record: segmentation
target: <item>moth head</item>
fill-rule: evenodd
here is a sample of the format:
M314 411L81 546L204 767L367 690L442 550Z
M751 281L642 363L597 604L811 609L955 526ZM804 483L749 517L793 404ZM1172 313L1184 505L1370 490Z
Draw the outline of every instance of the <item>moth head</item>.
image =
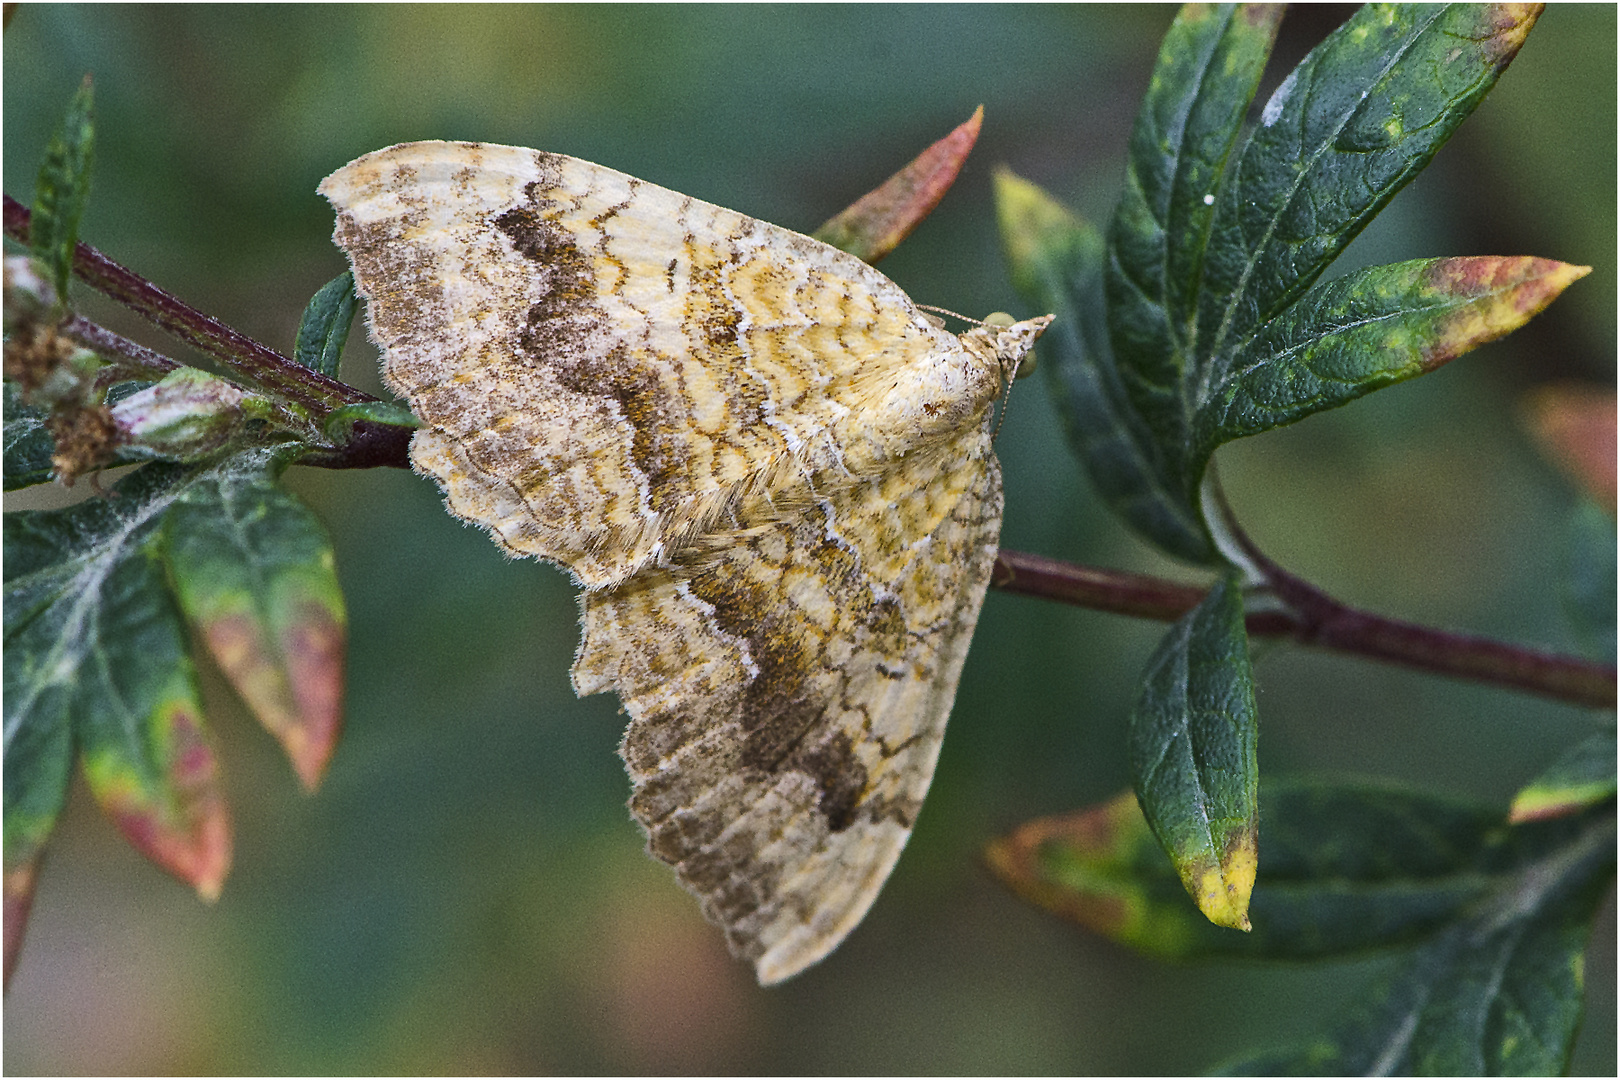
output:
M996 311L979 326L962 337L978 336L994 355L1004 380L1009 384L1014 379L1028 374L1034 370L1033 345L1054 318L1053 314L1015 322L1010 315Z

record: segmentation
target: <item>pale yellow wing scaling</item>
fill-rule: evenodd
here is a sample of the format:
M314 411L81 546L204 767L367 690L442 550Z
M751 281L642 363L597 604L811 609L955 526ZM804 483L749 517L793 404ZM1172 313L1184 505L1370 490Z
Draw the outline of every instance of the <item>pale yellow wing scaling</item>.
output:
M669 863L767 985L790 976L829 953L863 917L901 852L930 783L963 663L994 563L1002 509L999 472L982 427L853 489L846 498L730 547L700 576L647 571L620 588L584 594L584 638L573 676L580 694L615 688L632 718L621 750L635 785L630 808L649 832L649 850Z
M335 238L351 258L359 291L368 298L371 333L384 350L384 377L427 425L413 443L413 460L445 485L451 511L487 527L503 547L565 564L588 587L611 584L729 514L740 493L784 486L795 475L845 465L858 474L867 462L842 463L834 425L860 407L873 382L956 345L955 337L931 325L892 282L853 257L800 235L578 159L487 144L425 142L396 146L361 157L330 176L319 188L339 212Z
M506 549L562 563L586 586L575 686L581 695L615 689L632 717L622 749L634 783L631 808L663 858L767 983L786 978L829 953L863 916L899 855L929 785L969 642L990 577L1001 519L1001 487L987 426L998 387L1049 320L949 335L920 313L898 287L860 261L808 238L572 158L482 144L416 143L368 154L333 174L320 188L338 210L337 240L349 254L389 381L425 423L411 444L415 465L438 480L454 513L485 526Z

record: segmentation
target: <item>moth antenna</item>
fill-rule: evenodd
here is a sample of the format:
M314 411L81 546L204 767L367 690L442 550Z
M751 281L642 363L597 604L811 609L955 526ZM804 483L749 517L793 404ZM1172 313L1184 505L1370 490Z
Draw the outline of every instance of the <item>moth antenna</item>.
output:
M1001 394L1000 412L995 429L992 434L992 443L996 440L1005 421L1010 402L1010 395L1017 376L1018 367L1022 366L1023 361L1021 357L1018 363L1011 372L1004 372L1004 387Z
M914 305L922 310L941 315L952 317L975 326L981 326L986 325L980 320L962 315L949 309L925 304Z

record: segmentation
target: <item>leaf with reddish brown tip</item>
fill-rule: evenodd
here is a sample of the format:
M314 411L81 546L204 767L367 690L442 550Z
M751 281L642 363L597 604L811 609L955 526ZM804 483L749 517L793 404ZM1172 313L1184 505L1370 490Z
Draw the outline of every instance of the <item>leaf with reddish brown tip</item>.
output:
M229 864L230 841L213 755L205 740L196 685L183 627L151 545L164 516L190 483L212 471L150 464L121 481L110 495L57 511L5 515L5 621L6 838L24 841L8 860L26 859L42 843L66 790L65 758L76 744L94 794L138 848L209 896L217 894ZM18 776L28 781L16 797L9 789Z
M1221 443L1281 426L1439 367L1476 346L1510 333L1552 302L1567 287L1591 269L1534 257L1473 257L1421 260L1363 269L1314 287L1270 321L1231 356L1213 363L1195 404L1195 459L1201 463Z
M988 846L985 857L998 877L1023 898L1113 940L1162 956L1184 956L1199 935L1199 924L1210 925L1185 905L1185 893L1141 812L1135 794L1128 791L1112 800L1070 814L1031 821Z
M1612 516L1616 513L1617 426L1616 396L1613 390L1577 384L1555 384L1539 388L1527 398L1524 421L1544 455L1568 474L1582 491L1593 498Z
M129 840L142 853L196 889L203 899L211 901L218 897L231 863L231 836L226 806L219 784L217 760L205 734L195 681L183 651L151 659L170 662L170 677L155 706L142 717L115 710L86 713L80 726L82 763L92 794ZM177 648L184 649L178 619L173 619Z
M221 473L189 487L166 516L162 544L181 609L198 630L217 663L261 722L282 744L306 788L317 787L340 733L347 618L329 541L315 516L295 497L281 488L268 470Z
M20 954L20 949L34 896L40 856L36 853L33 858L5 870L3 883L4 895L3 935L4 965L3 971L4 985L8 988Z
M891 251L931 212L955 180L979 133L984 112L981 105L969 119L931 146L877 188L822 225L812 236L870 263L874 263Z
M1160 854L1149 827L1130 794L1071 814L1031 821L989 847L991 867L1019 896L1140 952L1162 958L1227 957L1298 959L1347 956L1424 939L1467 915L1494 893L1511 904L1515 891L1536 880L1554 853L1601 821L1600 808L1576 819L1504 828L1498 810L1386 785L1268 777L1258 800L1267 831L1266 851L1252 895L1253 932L1236 935L1212 925L1186 905L1179 876Z

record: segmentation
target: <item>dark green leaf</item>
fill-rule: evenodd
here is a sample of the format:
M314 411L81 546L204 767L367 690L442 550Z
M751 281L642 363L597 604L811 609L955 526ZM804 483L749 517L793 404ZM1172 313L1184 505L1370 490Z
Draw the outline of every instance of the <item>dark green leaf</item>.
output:
M299 364L330 377L335 377L338 371L344 345L349 334L358 300L355 290L352 272L346 271L319 290L306 307L297 333L294 358Z
M1509 820L1521 822L1562 816L1576 812L1586 806L1614 798L1617 790L1616 761L1620 750L1612 721L1606 727L1582 740L1566 751L1547 769L1515 796Z
M4 401L3 468L4 490L10 491L50 481L54 477L51 457L54 452L54 441L46 427L47 413L24 402L19 388L13 382L4 382Z
M18 785L31 793L28 805L6 804L7 831L29 832L35 807L47 805L46 782L66 783L58 758L70 741L79 748L92 792L140 850L209 895L216 894L229 863L229 837L183 630L151 543L164 515L198 473L168 466L147 466L121 481L108 497L96 497L60 511L13 512L4 517L5 630L4 663L7 788L41 753L13 754L13 747L51 747L50 768Z
M1256 873L1258 820L1257 719L1240 584L1231 577L1219 581L1195 610L1175 622L1149 661L1131 718L1130 748L1134 785L1145 816L1200 910L1215 924L1248 930L1248 905Z
M11 708L7 705L3 760L4 782L4 862L8 873L35 858L48 838L66 799L72 756L72 734L66 718L71 696L70 688L56 686L43 692L34 709L49 720L11 727ZM10 628L8 611L5 692L8 698L14 693L10 654Z
M164 517L163 548L180 605L221 668L264 726L278 738L307 787L316 787L337 739L341 715L346 617L330 542L312 512L277 483L274 467L260 472L243 471L214 474L187 487Z
M1036 309L1055 313L1055 320L1042 337L1042 350L1051 360L1042 364L1072 447L1081 459L1100 495L1132 528L1167 551L1194 562L1208 562L1214 555L1200 518L1188 514L1179 489L1166 486L1163 477L1176 475L1124 393L1108 340L1102 289L1104 246L1098 230L1071 214L1038 187L1003 170L996 177L998 217L1015 285Z
M1250 905L1253 932L1241 935L1216 928L1188 907L1179 877L1165 859L1131 796L1074 814L1031 822L991 848L992 865L1019 894L1130 947L1161 957L1236 956L1297 959L1341 955L1410 941L1437 928L1540 853L1536 832L1502 828L1499 812L1430 795L1365 784L1334 784L1267 777L1258 797L1265 846Z
M1281 14L1280 5L1188 5L1182 8L1161 46L1152 81L1132 131L1124 191L1109 229L1106 280L1110 337L1124 389L1159 444L1179 453L1189 443L1184 396L1194 371L1197 290L1219 182L1269 54ZM1182 515L1195 520L1197 476L1177 487ZM1174 471L1185 476L1191 471L1178 459Z
M1195 338L1198 352L1207 357L1235 354L1251 335L1306 290L1365 225L1429 160L1480 102L1523 43L1539 11L1533 5L1368 5L1335 31L1293 71L1263 109L1260 124L1219 188L1205 263Z
M1579 504L1569 524L1566 545L1568 567L1563 599L1565 608L1575 630L1595 657L1614 658L1617 646L1616 621L1616 562L1617 540L1615 519L1595 503L1587 500Z
M345 405L333 410L326 418L324 429L327 435L340 443L347 440L355 423L368 422L400 427L416 428L421 426L421 422L408 408L395 403L375 401Z
M70 102L61 126L50 140L37 178L35 199L30 220L30 249L50 275L60 304L65 304L79 226L87 199L93 150L92 83L87 75Z
M1220 443L1284 425L1310 414L1340 405L1378 388L1419 375L1522 325L1589 269L1544 259L1482 257L1422 260L1360 270L1313 288L1253 336L1199 396L1192 442L1194 459L1200 466Z
M1343 1024L1306 1047L1290 1052L1264 1054L1228 1064L1222 1071L1231 1075L1555 1075L1566 1071L1582 1009L1584 955L1594 913L1607 892L1615 867L1615 818L1612 804L1574 819L1520 827L1535 832L1535 856L1495 883L1491 892L1470 906L1467 915L1424 944L1392 978L1365 997Z
M1129 465L1153 471L1147 483L1128 469L1122 487L1152 494L1152 507L1121 506L1135 528L1174 554L1212 562L1215 544L1204 523L1200 492L1213 443L1293 420L1393 381L1385 371L1341 341L1323 379L1286 362L1255 372L1244 361L1279 343L1252 341L1297 300L1383 205L1421 169L1473 108L1516 52L1534 19L1534 10L1462 5L1435 8L1367 6L1325 41L1285 81L1262 113L1261 124L1233 160L1234 144L1275 33L1277 13L1268 7L1189 6L1179 15L1160 52L1149 92L1133 131L1124 195L1110 227L1105 287L1111 355L1092 348L1090 362L1109 371L1092 379L1109 430L1133 431L1150 449L1138 448ZM1290 347L1302 350L1316 324L1302 312ZM1333 367L1357 352L1348 386L1333 384ZM1240 402L1236 383L1250 374L1260 385ZM1093 473L1119 468L1115 462L1092 460Z

